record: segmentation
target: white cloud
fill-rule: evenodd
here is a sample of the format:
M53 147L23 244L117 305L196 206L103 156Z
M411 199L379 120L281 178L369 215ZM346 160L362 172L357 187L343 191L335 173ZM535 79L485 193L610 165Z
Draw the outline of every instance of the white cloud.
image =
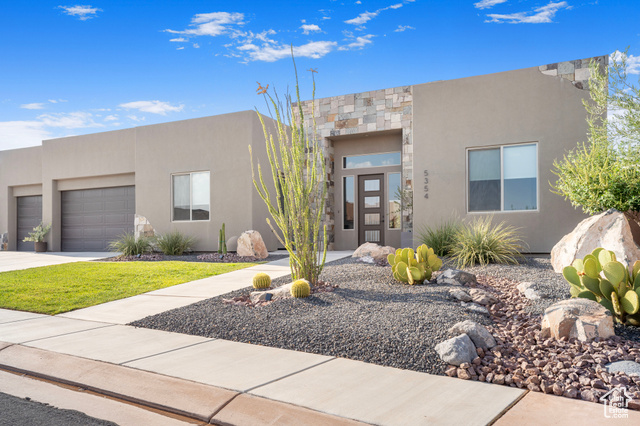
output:
M320 32L321 30L319 26L314 24L304 24L300 27L303 31L303 34L307 35L313 32Z
M76 17L80 20L87 20L93 18L97 16L97 12L101 11L103 10L89 5L76 5L72 6L58 6L58 8L63 9L65 14Z
M24 104L20 105L20 108L25 109L35 110L44 109L44 103L27 103L29 104Z
M9 121L7 122L0 122L0 150L13 149L40 145L42 140L50 138L51 134L45 129L43 123L39 121Z
M627 74L640 74L640 56L626 55L627 69ZM614 61L614 60L619 62L623 57L625 55L624 52L617 51L610 55L610 61Z
M104 121L114 121L118 120L118 115L114 114L110 115L109 115L104 118Z
M355 4L359 4L358 5L362 3L360 0L359 0L355 2Z
M177 37L179 38L175 38L168 40L171 42L188 42L188 39L187 39L183 37Z
M63 113L58 113L44 114L37 117L37 119L41 121L44 126L50 127L70 129L98 127L103 127L101 123L96 123L93 119L93 114L79 111L81 112Z
M403 32L407 30L414 30L415 28L411 26L407 25L408 26L399 25L397 29L394 30L394 32Z
M377 16L379 13L378 11L374 12L364 12L359 15L355 18L345 21L344 22L348 24L357 25L361 25L369 21L373 18Z
M181 47L176 48L176 50L183 50L186 48L183 46Z
M258 46L254 44L246 44L237 47L239 50L247 52L249 56L248 60L253 61L275 62L280 59L290 57L291 53L291 46L279 45L274 46L268 45ZM305 57L316 59L320 58L331 52L336 46L337 42L327 41L317 41L293 47L293 53L296 58Z
M490 8L498 4L501 4L506 2L509 0L482 0L474 4L474 7L478 9L485 9Z
M194 43L193 46L193 47L197 49L198 48L200 48L200 45L198 43Z
M119 107L127 109L135 109L144 112L152 113L156 114L165 115L169 112L178 112L183 110L184 105L174 106L167 102L158 101L157 99L152 101L137 101L125 103L118 105Z
M146 117L139 117L135 115L128 115L127 118L131 119L133 121L138 122L145 121L146 119Z
M240 13L215 12L213 13L196 14L191 21L190 28L180 31L168 29L164 31L175 34L180 34L188 36L211 36L213 37L228 33L233 25L243 25L244 14Z
M357 36L355 41L345 46L342 46L338 49L343 51L348 50L352 50L361 49L368 44L372 43L371 37L372 38L375 36L371 34L363 36L358 37Z
M533 12L521 12L510 14L489 14L486 16L492 19L484 21L490 23L494 22L499 23L503 23L505 22L514 24L525 23L531 23L535 24L542 23L551 23L556 13L562 9L569 9L571 8L566 1L560 2L551 2L545 6L534 9Z
M355 25L362 25L374 18L378 16L380 12L390 9L397 9L402 7L404 5L401 3L397 3L377 10L373 12L369 12L367 11L362 13L355 18L343 22L348 24Z

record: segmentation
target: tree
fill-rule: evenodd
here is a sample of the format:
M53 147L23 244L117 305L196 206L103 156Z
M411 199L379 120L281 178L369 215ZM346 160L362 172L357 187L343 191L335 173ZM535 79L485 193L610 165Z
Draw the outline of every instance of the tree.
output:
M263 127L267 153L271 169L271 175L275 188L275 198L272 198L270 188L265 182L260 163L257 166L257 181L250 147L253 181L254 185L260 196L266 204L279 233L267 217L267 222L279 240L289 252L291 272L294 280L304 278L312 284L316 284L325 262L327 246L327 229L322 224L327 189L325 163L322 148L313 131L307 132L299 91L298 76L294 60L294 68L296 79L296 103L292 102L291 96L287 95L283 106L274 90L271 96L267 87L258 86L258 94L263 94L272 117L277 123L274 132L266 124L262 114L257 112ZM313 98L315 95L315 79L313 79Z
M602 68L592 61L590 66L591 76L589 81L590 99L582 101L588 114L587 121L588 125L587 142L580 143L560 161L555 160L553 172L559 177L552 187L552 192L563 196L571 202L573 206L582 208L585 213L594 214L613 208L625 213L628 218L638 222L640 209L640 86L631 82L629 73L636 73L635 66L629 64L628 48L625 52L617 51L611 55L608 70Z

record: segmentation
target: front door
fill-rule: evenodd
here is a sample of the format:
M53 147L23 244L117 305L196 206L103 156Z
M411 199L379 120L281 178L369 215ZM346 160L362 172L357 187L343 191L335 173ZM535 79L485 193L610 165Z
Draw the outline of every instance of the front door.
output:
M375 174L371 175L362 175L358 176L358 231L359 245L368 242L384 245L384 174Z

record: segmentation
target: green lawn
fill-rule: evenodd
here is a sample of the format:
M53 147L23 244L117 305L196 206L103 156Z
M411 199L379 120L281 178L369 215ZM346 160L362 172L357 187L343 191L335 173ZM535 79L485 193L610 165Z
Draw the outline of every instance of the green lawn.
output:
M0 308L48 314L52 315L116 300L175 285L256 265L251 263L204 263L171 261L166 262L81 262L0 273Z

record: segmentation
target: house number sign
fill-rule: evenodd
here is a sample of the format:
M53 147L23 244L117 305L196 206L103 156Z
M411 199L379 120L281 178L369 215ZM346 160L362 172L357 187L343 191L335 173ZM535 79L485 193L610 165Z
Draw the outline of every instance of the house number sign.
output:
M429 181L428 176L428 170L425 169L423 178L424 180L424 198L427 199L429 198L429 189L428 185Z

